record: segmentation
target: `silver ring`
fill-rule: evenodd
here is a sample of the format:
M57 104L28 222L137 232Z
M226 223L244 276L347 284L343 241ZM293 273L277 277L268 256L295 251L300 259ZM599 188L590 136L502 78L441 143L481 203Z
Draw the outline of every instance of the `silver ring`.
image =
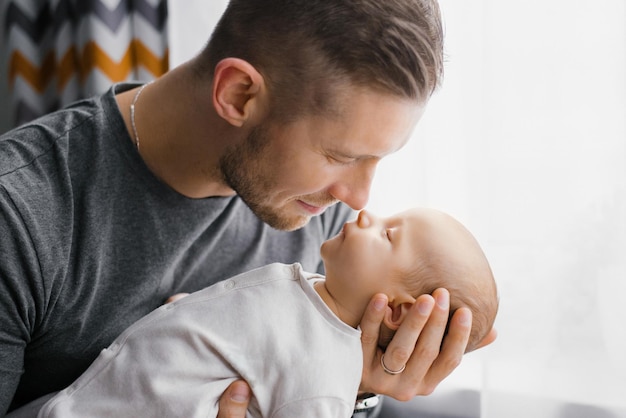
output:
M388 374L392 375L396 375L400 374L405 370L406 366L406 364L401 367L402 368L396 371L388 369L386 366L384 362L384 353L381 357L381 365L384 371Z

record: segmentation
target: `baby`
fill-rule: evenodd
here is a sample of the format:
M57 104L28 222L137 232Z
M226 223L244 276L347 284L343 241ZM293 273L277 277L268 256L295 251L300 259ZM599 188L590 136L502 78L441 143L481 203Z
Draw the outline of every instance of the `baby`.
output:
M362 351L358 326L371 297L379 292L388 295L389 307L381 331L381 345L385 346L418 296L444 286L451 294L451 312L460 307L468 307L473 313L472 329L467 351L474 349L492 328L498 305L497 290L488 262L475 239L461 224L446 214L431 209L413 209L388 218L380 218L361 210L356 220L345 225L342 232L322 245L321 254L326 270L326 277L303 271L299 264L273 264L239 275L159 308L131 326L117 338L73 384L49 400L39 412L39 417L129 416L138 417L171 416L208 417L217 415L219 397L233 380L246 379L254 394L247 417L348 417L352 415L362 372ZM382 358L381 365L389 374L399 374L403 370L389 370Z

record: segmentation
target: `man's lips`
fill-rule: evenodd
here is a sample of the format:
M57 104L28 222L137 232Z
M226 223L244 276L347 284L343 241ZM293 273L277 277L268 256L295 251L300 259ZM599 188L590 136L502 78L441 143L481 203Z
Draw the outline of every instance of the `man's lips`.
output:
M321 214L327 209L328 205L326 205L318 206L309 204L301 200L297 200L301 207L302 207L308 212L313 215L319 215Z

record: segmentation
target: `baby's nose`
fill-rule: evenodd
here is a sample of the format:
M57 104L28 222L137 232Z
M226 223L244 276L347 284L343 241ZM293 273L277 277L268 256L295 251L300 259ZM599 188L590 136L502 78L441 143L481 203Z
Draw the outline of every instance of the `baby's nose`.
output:
M368 228L372 223L372 219L371 214L365 211L366 210L361 210L363 211L360 211L357 220L357 225L361 228Z

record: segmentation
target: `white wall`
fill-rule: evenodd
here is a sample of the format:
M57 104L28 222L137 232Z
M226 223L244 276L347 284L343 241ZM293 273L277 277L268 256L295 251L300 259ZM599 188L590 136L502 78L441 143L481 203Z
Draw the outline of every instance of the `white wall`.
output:
M170 50L170 69L178 65L197 54L206 43L216 23L228 4L228 0L186 0L182 1L168 0L169 20L169 27L171 47Z

